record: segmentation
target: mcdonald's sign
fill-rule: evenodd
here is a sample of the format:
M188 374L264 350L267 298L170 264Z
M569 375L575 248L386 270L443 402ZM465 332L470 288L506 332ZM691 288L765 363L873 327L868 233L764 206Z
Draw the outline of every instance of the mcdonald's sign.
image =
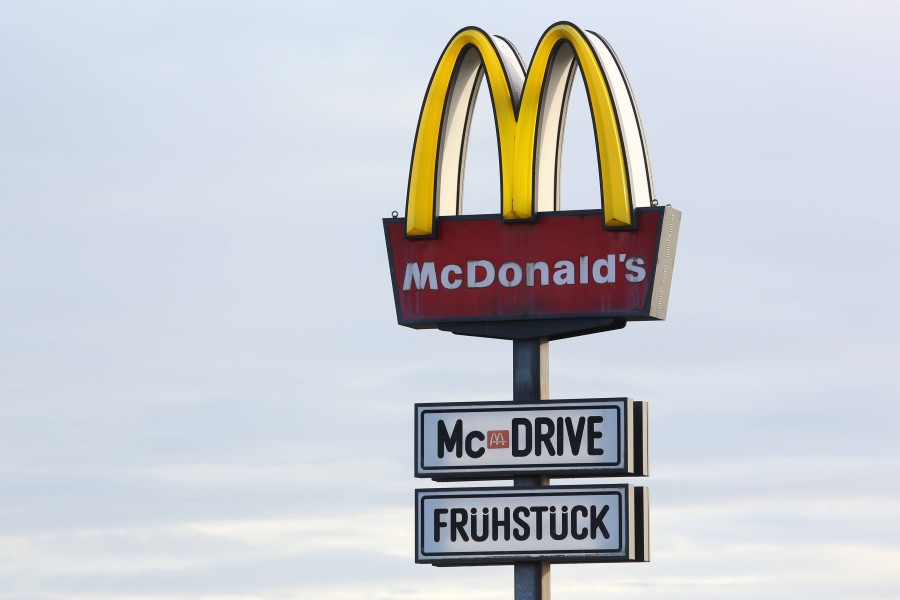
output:
M603 37L562 21L550 27L541 38L527 71L516 49L508 41L473 27L460 30L447 45L436 65L421 109L411 161L405 217L383 220L399 324L417 328L437 328L462 334L511 339L534 337L560 338L622 327L628 320L657 320L665 318L681 212L656 204L641 124L631 90L617 57ZM563 129L571 86L580 69L593 121L603 204L596 210L560 211L559 179ZM474 103L482 78L486 78L495 120L500 168L500 213L495 215L461 215L463 167Z

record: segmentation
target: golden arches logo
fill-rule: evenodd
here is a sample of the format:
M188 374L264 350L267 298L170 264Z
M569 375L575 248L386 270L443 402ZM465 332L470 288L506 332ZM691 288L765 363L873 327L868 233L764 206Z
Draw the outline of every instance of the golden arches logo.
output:
M602 37L565 21L552 25L540 39L527 72L517 50L504 39L470 26L458 32L445 48L434 70L421 110L411 162L406 213L406 236L413 237L433 236L436 216L460 214L462 191L462 177L470 123L482 75L486 76L494 110L501 175L501 213L503 220L530 220L536 212L559 210L559 174L563 127L576 64L581 70L593 120L606 228L631 228L634 224L634 208L652 205L652 182L642 129L628 81L612 49Z

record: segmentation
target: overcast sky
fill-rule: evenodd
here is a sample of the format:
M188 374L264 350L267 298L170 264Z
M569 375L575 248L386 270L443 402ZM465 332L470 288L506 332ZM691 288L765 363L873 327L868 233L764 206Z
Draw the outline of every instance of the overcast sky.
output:
M886 600L900 598L900 413L896 179L900 130L900 3L867 1L406 3L97 1L59 2L0 0L0 599L9 600L165 599L488 600L512 598L512 567L438 568L413 563L413 490L428 484L412 477L413 403L511 399L511 343L402 328L396 324L381 219L404 208L410 156L421 101L439 53L457 30L472 24L513 41L527 61L544 29L563 18L607 37L625 66L643 119L658 199L684 212L667 320L550 344L552 398L629 397L649 402L651 523L650 564L553 566L553 600L798 599ZM576 82L563 155L562 207L599 208L599 189L583 88ZM499 179L489 104L483 94L476 110L466 178L465 212L497 212Z

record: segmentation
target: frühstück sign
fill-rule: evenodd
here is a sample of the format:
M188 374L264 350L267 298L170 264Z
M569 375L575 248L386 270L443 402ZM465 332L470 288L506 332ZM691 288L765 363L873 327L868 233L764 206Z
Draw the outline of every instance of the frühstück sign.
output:
M427 489L416 490L416 562L435 564L506 564L521 560L563 562L621 562L649 560L647 537L648 496L644 488L623 484L578 486Z

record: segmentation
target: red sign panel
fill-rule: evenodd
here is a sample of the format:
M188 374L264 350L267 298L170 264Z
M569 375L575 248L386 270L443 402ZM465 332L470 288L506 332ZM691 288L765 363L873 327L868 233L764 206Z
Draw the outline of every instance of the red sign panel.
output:
M680 213L669 207L637 208L635 230L604 230L602 210L541 213L533 222L503 222L497 215L440 217L435 238L406 239L403 218L383 220L399 324L420 328L439 326L443 323L540 319L570 319L606 317L628 320L665 318Z

